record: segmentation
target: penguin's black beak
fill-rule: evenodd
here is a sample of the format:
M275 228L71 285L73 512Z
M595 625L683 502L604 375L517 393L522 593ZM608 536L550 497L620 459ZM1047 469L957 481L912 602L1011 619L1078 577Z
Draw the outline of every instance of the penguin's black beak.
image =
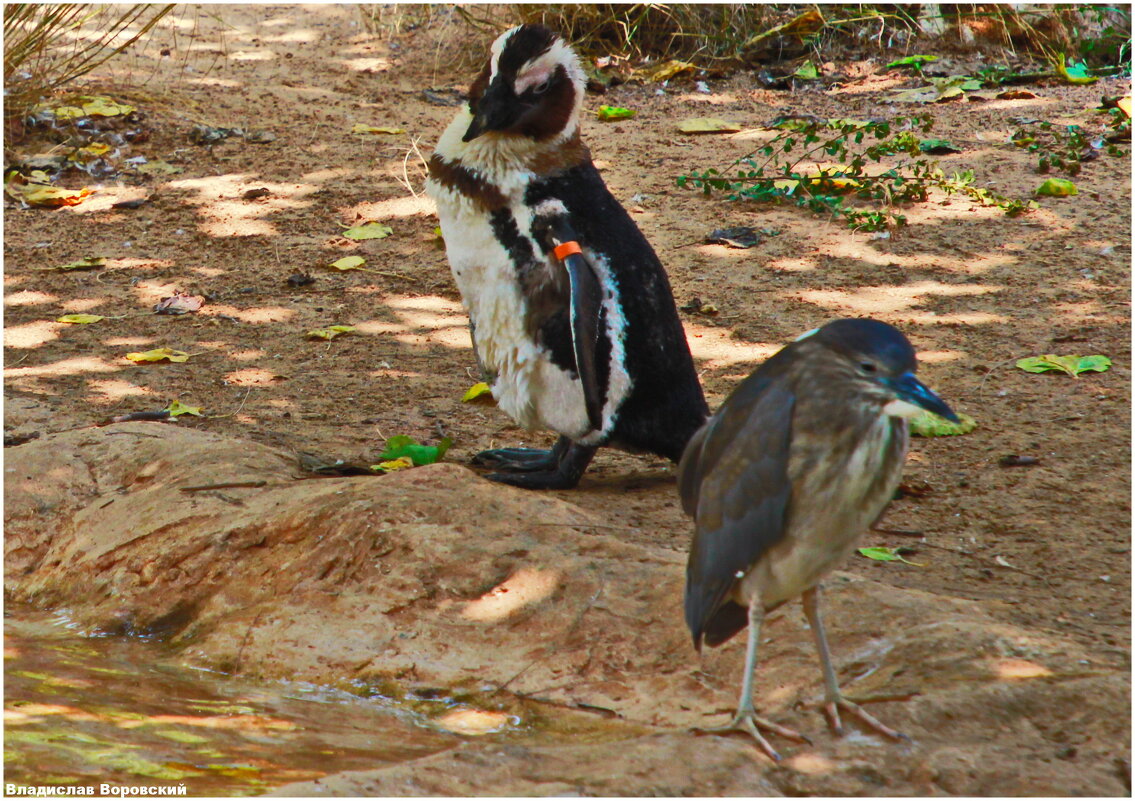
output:
M909 371L897 377L884 382L895 392L898 398L942 417L957 424L960 420L947 404Z
M473 119L461 140L468 143L488 131L506 130L515 123L521 110L514 92L508 82L498 77L486 89L480 98L471 107Z

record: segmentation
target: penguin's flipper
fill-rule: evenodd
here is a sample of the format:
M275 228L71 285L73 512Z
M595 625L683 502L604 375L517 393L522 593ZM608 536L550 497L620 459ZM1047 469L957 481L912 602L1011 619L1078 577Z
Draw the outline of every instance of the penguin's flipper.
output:
M575 487L597 450L595 446L586 446L575 443L566 437L561 437L551 452L543 452L557 455L558 459L553 468L545 470L504 473L490 473L485 477L497 482L528 489L570 489Z
M596 352L600 334L600 321L602 306L602 291L598 276L576 240L575 234L567 220L561 217L554 222L552 227L557 244L553 251L556 258L562 261L569 278L571 293L570 318L576 367L583 389L588 421L594 431L602 430L603 420L604 393L600 385L596 364Z

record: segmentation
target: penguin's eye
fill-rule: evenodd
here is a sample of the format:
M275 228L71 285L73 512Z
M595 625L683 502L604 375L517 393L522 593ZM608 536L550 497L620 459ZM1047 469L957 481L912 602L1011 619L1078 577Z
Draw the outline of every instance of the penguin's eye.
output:
M548 89L550 85L550 79L546 79L532 89L532 92L537 95L541 95L545 93Z
M870 362L861 362L859 366L862 371L866 374L870 375L876 373L877 370L876 365Z

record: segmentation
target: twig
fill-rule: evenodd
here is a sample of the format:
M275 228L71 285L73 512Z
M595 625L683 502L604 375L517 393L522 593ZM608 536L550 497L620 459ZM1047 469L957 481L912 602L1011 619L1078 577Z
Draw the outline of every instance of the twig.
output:
M265 480L259 480L255 481L233 482L226 482L191 486L179 488L181 492L193 492L226 488L256 488L265 486L269 483Z

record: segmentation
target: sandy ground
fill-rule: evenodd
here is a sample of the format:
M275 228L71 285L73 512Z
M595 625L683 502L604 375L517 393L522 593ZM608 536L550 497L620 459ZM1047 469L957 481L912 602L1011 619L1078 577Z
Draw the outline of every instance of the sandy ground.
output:
M377 37L363 32L354 6L215 6L171 18L151 45L102 69L92 87L142 108L145 134L124 147L121 158L143 155L182 168L171 176L106 179L88 202L62 210L21 209L8 200L5 211L5 444L100 423L127 412L161 409L174 399L204 409L205 418L181 418L180 428L212 432L288 451L372 465L390 435L454 439L447 460L460 464L489 445L552 442L550 434L522 432L495 408L460 402L477 376L464 316L422 187L425 155L455 109L436 100L458 96L473 74L442 41L445 22ZM761 125L786 112L864 118L912 111L885 100L888 90L911 84L859 61L840 85L786 92L763 89L750 73L708 82L709 95L680 80L664 88L629 84L585 101L636 108L633 121L585 123L584 136L613 193L625 203L667 267L679 306L695 298L718 307L715 317L683 311L683 321L711 406L781 344L835 316L874 316L903 328L920 352L923 379L980 426L968 436L914 441L902 497L864 544L908 547L915 565L852 560L848 573L893 587L977 604L989 625L1017 627L1067 644L1099 671L1127 674L1130 648L1130 160L1105 156L1084 166L1076 198L1042 199L1039 210L1014 220L956 197L937 197L905 211L911 225L881 240L797 210L729 203L675 187L679 173L727 164L770 136ZM1099 127L1098 97L1128 92L1128 81L1112 80L1088 87L1035 85L1036 98L933 105L934 134L964 149L941 160L947 170L974 169L979 183L1005 195L1026 196L1042 181L1028 156L1006 142L1018 116ZM676 501L671 464L604 450L575 490L547 495L600 514L626 546L667 554L677 577L691 530ZM1046 353L1108 355L1115 366L1100 375L1028 374L1013 367L1017 358ZM709 230L724 225L749 225L777 232L747 251L703 243ZM677 120L712 114L744 125L739 134L694 138L676 132ZM197 123L271 132L275 137L233 137L211 146L190 143L187 131ZM178 316L148 314L154 304L177 289L207 298L200 312ZM125 353L167 346L193 354L184 364L133 365ZM354 243L339 231L369 219L394 229L386 239ZM102 271L43 271L88 256L108 257ZM348 323L357 330L330 342L305 338L307 330ZM353 253L365 257L370 271L336 272L325 265ZM95 313L109 318L91 326L53 322L65 313ZM355 123L404 129L393 136L351 134ZM150 197L137 209L111 209L116 200ZM1034 457L1032 466L1003 467L1005 456ZM299 271L315 278L307 287L287 283ZM1057 694L1052 703L1077 707L1075 694ZM1111 743L1123 773L1128 746ZM18 154L48 149L33 139ZM850 603L847 615L874 614Z

